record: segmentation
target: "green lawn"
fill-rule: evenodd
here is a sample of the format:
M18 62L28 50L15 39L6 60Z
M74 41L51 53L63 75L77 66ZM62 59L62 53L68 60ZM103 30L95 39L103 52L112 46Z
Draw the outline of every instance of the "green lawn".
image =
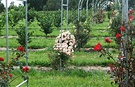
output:
M31 69L29 73L29 87L118 87L114 85L111 85L110 83L110 79L108 73L107 75L105 71L99 71L91 70L87 72L82 70L66 70L62 72L56 71L39 71ZM15 87L18 84L24 80L20 77L18 77L15 81L14 79L14 83L11 83L11 87ZM19 71L20 70L17 70L13 72L15 75L16 76L18 75ZM25 87L25 84L22 86L20 87Z
M94 66L92 65L97 66L108 66L109 63L113 63L113 60L110 59L109 61L106 57L103 57L105 56L99 57L100 53L96 52L85 52L81 51L83 52L75 52L71 59L72 59L71 63L70 61L69 64L77 66L92 66L90 65ZM50 53L50 51L32 51L28 53L29 61L28 59L30 67L31 65L35 66L39 65L37 66L50 66L50 59L48 57L48 53ZM5 59L5 51L1 51L3 52L0 52L1 57L4 57ZM25 58L21 58L20 60L25 66ZM10 61L13 56L11 55L12 53L10 50L9 55L9 59ZM115 56L113 57L115 58L117 54L115 53L111 55Z

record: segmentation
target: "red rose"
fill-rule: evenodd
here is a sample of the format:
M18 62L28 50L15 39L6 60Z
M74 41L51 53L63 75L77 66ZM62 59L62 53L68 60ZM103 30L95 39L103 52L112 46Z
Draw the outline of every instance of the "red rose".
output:
M96 51L100 51L101 49L101 44L99 42L98 44L94 46L94 50Z
M26 66L21 69L25 72L28 72L29 71L29 67L27 66Z
M122 35L118 33L116 35L116 39L119 39Z
M4 58L0 57L0 61L4 61Z
M120 29L122 32L125 32L125 27L123 26L121 26Z
M23 46L20 46L16 49L21 52L26 52Z
M134 18L135 17L131 15L130 17L129 15L129 21L132 21Z
M105 38L105 42L110 43L112 43L112 40L108 38Z
M12 74L8 74L9 77L12 78Z
M134 12L135 11L131 9L128 11L129 14L133 14Z

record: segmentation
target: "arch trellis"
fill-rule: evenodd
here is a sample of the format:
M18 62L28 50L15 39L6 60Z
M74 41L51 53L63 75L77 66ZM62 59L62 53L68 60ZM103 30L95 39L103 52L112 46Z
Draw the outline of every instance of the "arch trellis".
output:
M26 63L26 67L28 67L28 16L27 15L28 11L27 13L28 8L27 4L27 0L19 0L22 1L25 3L25 33L26 39L25 37L26 42L25 40L26 44L25 42L26 46L25 48L26 50L26 55L25 53ZM6 63L8 63L9 52L9 48L8 35L8 3L7 5L8 1L9 0L6 0L5 4L6 2ZM26 76L25 80L15 87L19 87L23 84L26 83L26 87L28 87L28 72L26 72Z
M80 21L80 18L82 14L81 11L82 11L82 7L84 0L79 0L78 7L78 21ZM86 22L88 19L88 8L89 2L88 4L89 0L86 0Z

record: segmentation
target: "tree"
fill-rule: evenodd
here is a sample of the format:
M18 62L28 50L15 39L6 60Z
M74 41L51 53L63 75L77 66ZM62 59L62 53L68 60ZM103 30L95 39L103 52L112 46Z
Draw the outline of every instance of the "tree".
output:
M50 12L40 12L42 13L37 13L39 14L37 20L40 22L39 25L41 27L41 31L45 33L46 34L46 38L48 34L52 33L53 29L51 28L53 24L53 16L51 15L54 15Z
M43 6L46 5L46 4L48 0L27 0L27 1L29 5L29 9L33 8L38 11L42 11L43 10Z
M61 0L48 0L46 4L46 6L45 4L43 10L47 10L52 11L53 10L54 11L60 9L61 9Z
M5 26L5 13L3 11L0 15L0 36L1 34L1 29L2 31L4 24Z
M16 29L16 32L18 36L17 40L18 42L21 46L26 47L26 38L25 40L26 36L25 33L26 35L25 29L25 25L24 24L20 24L19 26L20 27ZM32 36L33 32L28 32L28 43L32 42L31 38L29 37Z
M5 8L4 9L4 5L5 4L1 3L1 0L0 1L0 13L2 13L3 12Z
M9 24L12 28L13 29L15 25L19 22L19 20L23 19L25 14L24 11L24 7L22 6L18 6L20 7L13 6L15 7L11 7L13 8L9 10Z

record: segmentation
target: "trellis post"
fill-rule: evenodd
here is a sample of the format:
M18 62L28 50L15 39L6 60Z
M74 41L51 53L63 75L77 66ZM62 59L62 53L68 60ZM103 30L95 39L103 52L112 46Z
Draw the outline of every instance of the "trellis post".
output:
M87 0L86 3L86 21L88 21L88 4L89 0Z
M8 42L9 44L8 39L8 0L6 0L6 63L8 63L9 50L9 49L8 46L9 48Z
M128 25L128 0L122 0L122 18L126 25L127 23ZM128 53L127 49L125 49L125 54L124 52L126 59L126 73L125 77L126 83L125 82L126 86L127 87L128 87L128 73L129 75L128 68ZM124 47L127 48L127 43L126 42L128 41L128 37L127 33L129 32L127 28L126 31L126 36L124 37L126 41L125 41L124 45L126 46Z
M68 6L69 0L66 0L66 4L64 4L63 0L61 0L61 26L60 30L61 34L61 48L62 46L62 36L63 24L63 7L66 7L66 30L68 30ZM60 57L60 72L62 69L61 65L62 67L62 61Z
M78 22L80 19L81 15L82 5L84 0L79 0L78 7Z

